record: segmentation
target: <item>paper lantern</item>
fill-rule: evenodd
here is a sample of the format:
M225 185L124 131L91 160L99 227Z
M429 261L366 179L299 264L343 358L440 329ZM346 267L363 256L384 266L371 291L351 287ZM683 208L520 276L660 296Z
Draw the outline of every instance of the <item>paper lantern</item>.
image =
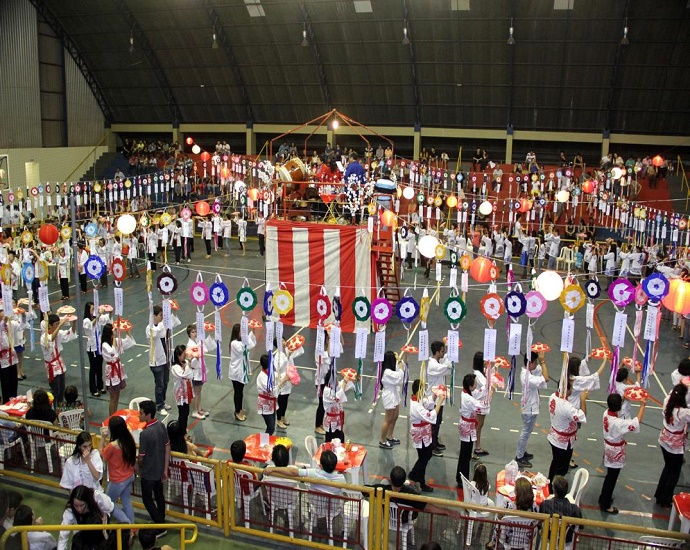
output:
M479 209L480 214L484 216L488 216L493 211L493 207L489 201L485 201L480 204Z
M480 283L488 283L491 279L491 269L493 266L492 260L481 256L474 259L470 267L470 274L474 280Z
M201 151L200 145L194 144L192 148L193 155L194 154L199 154Z
M680 279L671 280L668 294L662 299L662 304L668 309L682 315L686 315L690 313L690 283L684 281Z
M618 167L614 167L611 171L612 179L617 180L621 178L624 174L624 169L617 166Z
M49 246L54 244L57 242L59 235L59 231L55 225L49 224L44 224L40 229L38 234L40 241L44 244Z
M185 139L187 145L193 145L194 143L194 141L192 137L187 137L186 140Z
M412 200L415 196L415 191L413 187L405 187L402 194L404 198L408 200Z
M518 208L518 212L524 213L529 211L530 210L532 206L532 202L526 199L520 199L520 207Z
M222 178L227 179L230 177L230 169L226 167L222 167L224 168L221 168L220 174Z
M210 210L210 207L208 203L204 201L197 203L195 209L197 214L201 216L205 216L209 214Z
M556 200L561 203L565 203L569 200L570 196L570 192L564 189L556 193Z
M130 214L124 214L119 217L117 221L117 229L124 235L128 235L134 232L136 228L137 224L136 219Z
M429 235L424 235L419 241L418 245L418 249L421 255L426 258L431 258L435 257L436 248L439 243L438 239L436 237Z
M253 201L256 201L257 199L259 194L258 189L254 188L250 188L252 189L249 189L248 194L249 198Z
M582 191L585 193L592 193L594 190L594 182L590 179L586 180L582 183Z
M661 155L657 155L653 157L652 161L652 165L656 167L660 167L663 165L664 161L663 157L659 156Z
M385 227L392 227L395 223L395 213L390 210L385 210L382 215L381 217L381 221Z
M205 151L201 153L200 158L204 161L209 161L211 158L211 156L209 152Z
M543 297L548 301L554 301L559 299L564 287L564 283L562 278L556 271L546 270L541 273L537 278L535 282L535 289L542 294Z
M449 208L454 208L458 205L458 200L456 196L452 195L447 198L446 203Z

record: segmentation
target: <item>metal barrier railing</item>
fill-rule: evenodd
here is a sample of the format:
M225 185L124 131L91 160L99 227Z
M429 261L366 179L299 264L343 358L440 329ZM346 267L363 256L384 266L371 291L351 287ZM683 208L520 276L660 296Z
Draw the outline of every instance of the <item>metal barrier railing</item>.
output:
M117 537L117 548L127 548L129 545L123 545L123 531L128 531L133 528L138 529L164 529L170 531L175 531L179 530L180 536L180 550L184 550L187 544L192 544L197 541L198 531L197 526L191 523L168 523L164 524L140 524L72 525L67 526L57 525L35 525L29 526L13 527L7 530L0 539L0 548L5 548L7 543L13 535L21 537L21 548L30 548L27 538L28 532L47 532L51 533L63 531L103 531L104 529L111 532L111 536L113 535ZM186 534L191 531L191 538L187 539Z

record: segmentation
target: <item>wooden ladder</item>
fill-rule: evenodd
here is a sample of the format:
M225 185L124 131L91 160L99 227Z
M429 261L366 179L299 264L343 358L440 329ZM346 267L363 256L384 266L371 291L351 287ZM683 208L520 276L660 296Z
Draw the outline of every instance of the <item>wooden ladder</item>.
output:
M393 246L393 231L389 228L384 228L382 225L379 232L377 228L374 231L371 250L372 256L372 261L376 268L376 275L379 288L382 288L384 296L394 305L401 299L399 266L395 266L395 256Z

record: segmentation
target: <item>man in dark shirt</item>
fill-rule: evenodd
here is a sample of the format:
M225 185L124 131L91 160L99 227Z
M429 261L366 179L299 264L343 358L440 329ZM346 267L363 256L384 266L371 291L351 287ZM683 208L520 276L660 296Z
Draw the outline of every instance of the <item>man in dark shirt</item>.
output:
M583 518L582 513L580 509L577 505L570 502L566 497L569 486L567 479L557 474L552 481L552 486L554 493L554 498L545 500L541 505L538 512L551 515L557 514L562 517L568 517ZM574 529L569 529L566 536L566 541L571 543L574 533Z
M156 419L156 404L152 401L140 402L139 419L147 424L141 433L137 467L141 480L142 500L153 522L161 524L165 522L165 501L163 491L163 482L169 478L170 444L165 426ZM160 530L156 536L161 537L168 533L164 530Z

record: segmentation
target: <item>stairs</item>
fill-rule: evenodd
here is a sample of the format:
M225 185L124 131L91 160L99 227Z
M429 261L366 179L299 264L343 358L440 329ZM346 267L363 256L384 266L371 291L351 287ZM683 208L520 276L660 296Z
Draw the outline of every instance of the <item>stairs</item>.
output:
M108 179L112 179L118 167L126 174L128 165L127 160L121 153L111 152L105 152L97 159L95 163L84 172L79 181L90 181Z
M383 289L383 294L390 303L394 306L401 298L399 268L395 268L395 257L393 243L393 231L389 228L382 225L379 230L375 229L373 237L371 249L372 257L372 263L375 267L377 284L379 289Z

